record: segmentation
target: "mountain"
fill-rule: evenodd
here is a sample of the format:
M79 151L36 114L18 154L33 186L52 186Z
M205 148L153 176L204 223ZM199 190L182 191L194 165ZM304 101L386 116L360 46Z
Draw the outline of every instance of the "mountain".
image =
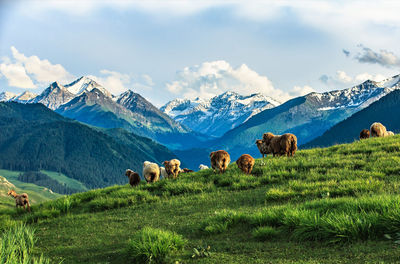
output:
M84 76L83 76L69 84L65 85L65 87L68 91L77 96L78 96L86 92L89 92L96 88L97 89L101 91L106 96L111 98L112 94L105 88L93 80L88 77Z
M69 102L56 109L56 112L66 117L74 119L84 123L103 128L124 128L136 134L149 137L163 143L171 143L167 141L160 140L160 135L165 134L189 133L180 126L175 121L176 127L171 126L165 123L151 122L155 120L139 112L134 112L126 108L111 98L105 95L99 89L95 88L80 95Z
M140 95L129 90L117 97L116 102L132 112L143 117L149 124L149 126L158 126L162 131L162 128L169 128L173 131L180 132L188 132L189 130L173 120L167 115L161 111Z
M248 153L254 155L259 155L258 150L254 143L257 138L261 138L262 134L269 131L275 134L281 134L289 132L294 133L298 139L298 145L304 144L323 134L329 128L378 100L382 97L396 89L400 89L399 74L382 82L374 82L369 80L359 85L347 89L321 93L311 93L307 95L290 100L283 104L271 109L268 109L252 117L247 121L241 125L229 131L219 139L208 145L219 148L223 148L232 153L234 158L244 153Z
M9 170L32 171L45 170L59 172L84 184L88 188L96 188L116 184L127 183L124 171L128 168L141 172L143 161L147 160L159 163L176 156L165 147L156 143L150 139L138 136L121 129L114 129L108 130L90 127L81 123L63 117L40 104L22 104L11 102L0 103L0 130L3 134L0 138L0 168Z
M41 103L47 107L53 110L57 109L57 108L73 99L76 96L70 92L67 88L57 82L54 82L39 95L36 97L30 100L29 103Z
M318 147L324 147L341 143L349 143L359 139L359 134L362 129L369 129L372 123L376 122L380 122L384 124L388 130L399 133L400 131L400 115L396 114L400 112L400 90L395 90L367 107L332 127L323 134L310 142L304 145L305 148Z
M200 141L207 138L203 136L193 132L188 128L173 120L154 106L140 95L131 91L126 92L117 97L113 97L110 93L87 78L81 78L71 84L65 86L68 91L80 94L54 111L66 117L74 119L87 124L104 128L124 128L138 135L149 137L169 147L173 148L190 147L200 143Z
M3 102L8 101L15 97L16 95L16 94L9 92L3 92L1 93L0 94L0 102Z
M160 109L177 121L185 125L195 131L217 137L221 136L227 131L236 127L246 121L253 116L264 110L272 108L280 104L271 98L261 94L253 94L249 96L243 96L233 92L226 92L207 100L199 98L194 100L184 99L176 99L169 102Z
M2 93L0 98L4 101L14 101L22 103L41 103L47 107L66 117L94 126L105 128L124 128L131 132L143 136L149 137L169 147L177 149L184 148L190 148L199 145L204 141L209 139L209 137L193 131L187 127L172 119L140 95L129 90L118 96L112 95L107 89L88 77L83 76L69 84L63 85L58 82L53 83L38 96L28 92L15 96L9 93Z
M26 91L21 94L14 97L12 100L13 101L21 103L28 103L38 95L33 93Z

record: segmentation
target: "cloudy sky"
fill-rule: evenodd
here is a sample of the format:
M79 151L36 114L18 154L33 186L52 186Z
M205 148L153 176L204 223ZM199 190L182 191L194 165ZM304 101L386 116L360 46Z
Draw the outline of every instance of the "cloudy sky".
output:
M325 1L321 0L311 1L228 1L187 0L173 1L91 1L87 0L75 1L26 1L6 0L0 2L0 91L19 93L26 90L39 93L51 83L56 80L66 84L83 75L90 76L116 95L130 88L159 106L176 97L193 98L199 96L209 97L228 90L246 94L261 92L283 102L287 99L314 91L320 92L346 88L368 79L379 80L398 74L400 69L400 1Z

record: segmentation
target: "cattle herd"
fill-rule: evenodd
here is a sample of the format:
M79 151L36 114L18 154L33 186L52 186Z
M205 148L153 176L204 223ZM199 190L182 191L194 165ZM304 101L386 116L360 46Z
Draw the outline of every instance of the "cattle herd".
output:
M297 139L294 134L288 133L281 135L275 135L271 133L264 133L262 139L256 141L256 144L263 157L268 154L272 154L274 156L284 156L293 157L297 149ZM164 166L160 166L156 163L145 161L143 164L143 177L147 183L152 183L158 181L161 177L164 179L176 179L179 174L193 172L193 171L186 168L180 169L181 162L177 159L172 159L172 160L162 162ZM210 164L213 171L221 174L225 172L231 161L229 153L224 150L218 150L210 153ZM256 160L250 154L242 154L236 162L237 166L244 174L251 174ZM140 178L139 174L129 169L127 169L125 175L129 178L129 182L132 187L138 185L140 182ZM210 169L208 166L201 164L198 169L200 170Z
M297 149L297 138L294 134L288 133L281 135L275 135L269 132L263 134L262 139L259 139L255 142L259 150L263 157L268 154L272 154L274 156L282 156L293 157ZM142 174L147 183L152 183L159 180L160 176L164 179L176 179L179 174L193 172L192 170L186 168L180 169L181 162L177 159L168 160L163 162L164 167L160 167L157 163L146 161L143 164L143 169ZM231 161L229 153L224 150L218 150L210 153L210 164L214 172L225 173L226 170ZM391 131L387 131L386 127L380 123L376 122L371 125L370 129L363 129L360 133L359 139L366 139L370 137L385 137L393 135L395 134ZM236 162L238 168L245 174L251 174L256 160L248 154L242 154ZM29 196L25 193L19 195L14 190L10 190L7 194L14 197L16 202L16 206L28 207L30 211ZM129 169L124 173L129 179L129 183L132 187L136 186L140 183L141 179L138 173ZM210 168L208 166L201 164L198 170L205 170Z
M366 129L363 129L360 133L359 139L366 139L370 137L385 137L394 135L395 134L391 131L387 131L386 127L380 123L378 122L376 122L371 125L370 130Z
M263 158L268 154L272 154L274 156L282 156L293 157L297 149L297 138L294 134L288 133L281 135L275 135L269 132L263 134L262 139L259 139L255 142ZM169 161L164 161L164 167L160 167L155 163L147 161L143 162L143 178L149 183L150 183L160 180L160 175L165 179L173 179L177 178L179 174L183 173L194 172L186 168L182 169L180 168L181 162L175 158ZM225 172L231 161L229 153L224 150L218 150L210 153L210 162L212 170L221 174ZM363 129L360 133L359 139L365 139L371 137L384 137L394 135L392 131L387 131L385 126L380 123L376 122L371 125L370 129ZM244 174L251 174L256 160L250 154L242 154L236 162L237 166ZM131 170L127 170L125 175L129 177L129 183L133 186L137 185L140 181L140 175ZM209 169L208 166L201 164L199 170Z

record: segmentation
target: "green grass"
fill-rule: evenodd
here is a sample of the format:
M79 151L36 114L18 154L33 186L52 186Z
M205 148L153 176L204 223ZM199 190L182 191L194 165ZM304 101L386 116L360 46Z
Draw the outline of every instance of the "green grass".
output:
M18 193L28 193L30 202L31 204L35 204L49 200L54 199L61 197L61 195L56 193L52 193L40 186L34 184L28 183L24 183L14 179L13 177L18 177L18 173L9 171L0 170L0 215L3 213L2 210L15 209L15 199L7 195L7 193L10 189L8 185L3 185L1 182L5 176L2 175L6 175L10 178L6 178L6 180L13 184L16 188L12 187ZM11 178L11 180L8 179Z
M84 184L74 179L70 178L65 175L61 173L56 172L52 171L43 170L39 171L45 174L51 178L58 181L59 182L66 185L66 186L79 191L87 191L88 189ZM20 181L18 181L18 177L21 172L22 171L12 171L8 170L0 169L0 175L5 177L6 178L12 183L18 187L23 188L21 187L29 186L29 183L25 183Z
M169 231L165 231L160 229L146 227L141 230L137 232L129 242L128 245L128 253L133 259L137 263L163 263L167 262L169 257L177 251L182 250L187 242L181 236L175 233Z
M33 252L36 240L35 235L35 231L32 227L21 224L16 224L3 231L0 237L0 263L9 264L49 264L51 263L49 259L42 257L44 256L35 257Z
M184 263L392 263L400 262L400 251L398 245L385 237L386 233L394 237L400 230L400 136L379 138L321 149L301 150L294 158L280 157L257 160L252 175L245 175L238 170L235 164L231 164L224 175L214 174L209 170L186 174L175 180L165 180L152 184L141 183L138 187L132 188L128 185L116 186L79 193L39 204L33 205L31 215L13 210L3 210L0 219L7 224L16 221L26 222L37 229L37 252L42 253L53 262L74 263L126 263L132 261L131 241L140 241L146 229L156 234L157 239L165 233L177 235L186 242L182 250L172 250L162 261ZM193 258L194 249L209 248L211 254ZM150 246L140 250L147 260L154 248Z

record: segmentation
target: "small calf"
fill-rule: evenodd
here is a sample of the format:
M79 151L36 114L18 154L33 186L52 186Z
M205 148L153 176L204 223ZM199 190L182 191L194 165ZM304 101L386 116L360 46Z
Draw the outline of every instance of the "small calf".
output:
M139 174L129 169L127 169L125 173L125 174L129 179L129 183L132 187L137 186L140 182L141 180Z

